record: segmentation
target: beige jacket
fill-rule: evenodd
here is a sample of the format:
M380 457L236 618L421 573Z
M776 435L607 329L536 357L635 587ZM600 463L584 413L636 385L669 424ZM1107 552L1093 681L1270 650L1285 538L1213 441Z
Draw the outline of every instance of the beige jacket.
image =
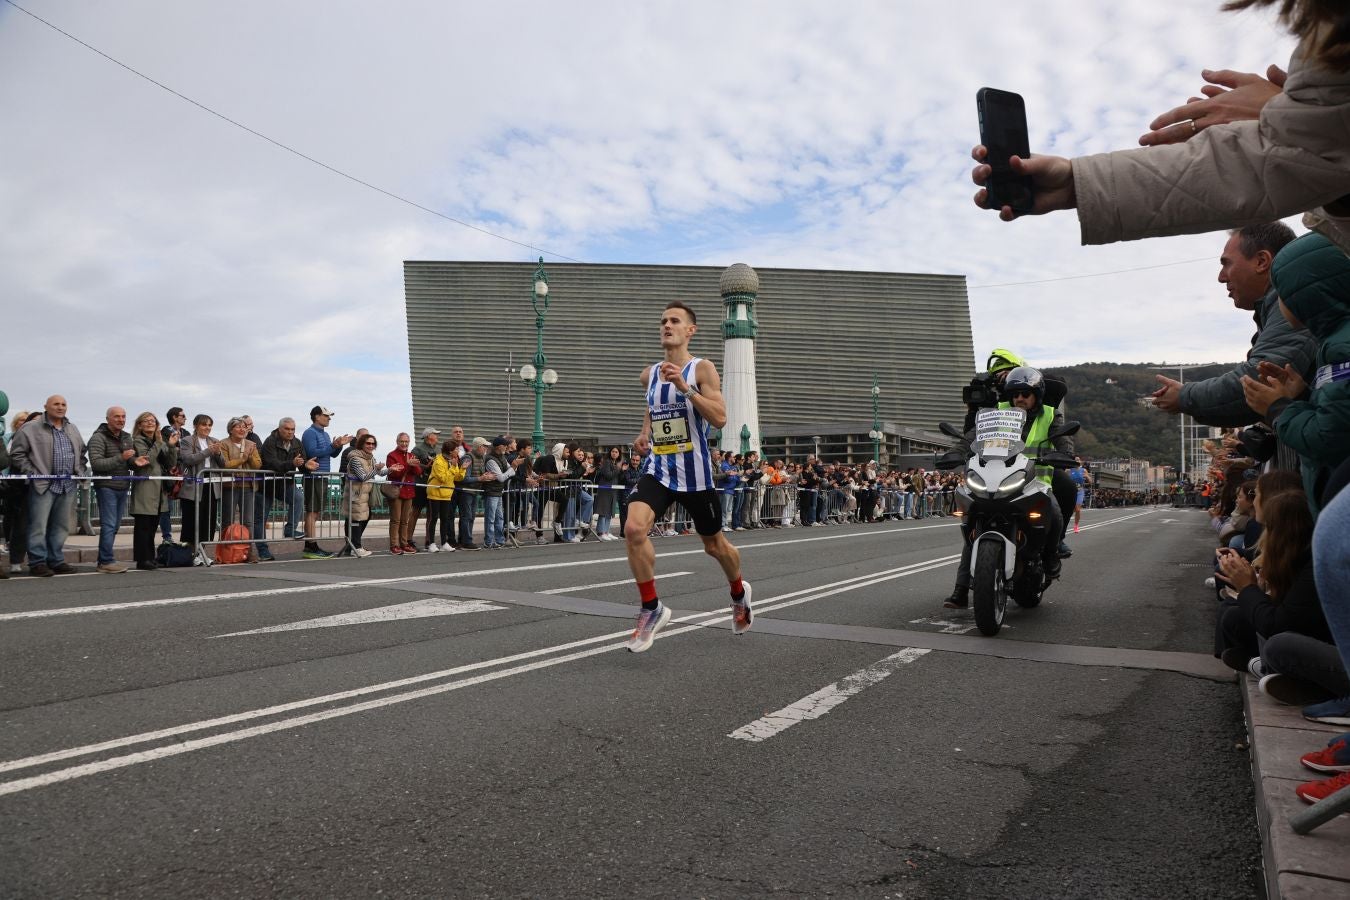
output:
M1284 90L1266 104L1259 119L1209 127L1185 143L1125 150L1077 158L1072 161L1082 241L1085 245L1234 228L1312 211L1306 222L1350 253L1350 217L1329 216L1321 207L1350 194L1350 72L1334 72L1304 65L1301 46L1292 57Z

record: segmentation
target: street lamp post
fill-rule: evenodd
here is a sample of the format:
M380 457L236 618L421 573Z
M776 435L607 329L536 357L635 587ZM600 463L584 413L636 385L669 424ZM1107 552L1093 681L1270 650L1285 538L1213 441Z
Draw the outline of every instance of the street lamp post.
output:
M534 271L531 301L536 317L537 345L532 364L527 363L520 368L519 376L535 392L535 408L534 429L532 435L534 446L544 453L543 408L543 394L555 385L559 377L556 371L546 367L546 358L543 351L543 332L546 314L550 304L548 278L540 256L538 268Z
M1185 423L1186 415L1182 411L1179 415L1180 447L1180 467L1177 474L1177 482L1181 480L1182 476L1187 470L1187 442L1186 431L1187 427ZM1173 366L1154 367L1165 371L1178 370L1179 382L1184 385L1184 374L1187 369L1201 368L1201 365L1179 365Z
M873 427L869 434L873 442L874 447L873 458L879 467L881 462L880 443L884 435L881 429L881 424L879 418L879 401L880 389L878 383L878 376L874 373L873 384L871 388L873 411Z
M508 350L508 365L504 371L507 381L506 429L507 434L511 433L512 384L515 376L519 371L513 364L513 352Z

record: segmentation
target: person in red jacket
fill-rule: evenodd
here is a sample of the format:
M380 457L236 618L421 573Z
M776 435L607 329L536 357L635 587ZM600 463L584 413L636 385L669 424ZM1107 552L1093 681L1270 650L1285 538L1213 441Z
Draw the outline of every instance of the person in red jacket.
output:
M396 555L416 551L412 541L412 530L414 522L414 512L413 503L416 492L413 482L423 474L423 464L410 450L410 434L401 432L397 437L396 448L387 455L386 464L390 481L403 483L398 490L397 496L390 498L390 515L389 536L391 553Z

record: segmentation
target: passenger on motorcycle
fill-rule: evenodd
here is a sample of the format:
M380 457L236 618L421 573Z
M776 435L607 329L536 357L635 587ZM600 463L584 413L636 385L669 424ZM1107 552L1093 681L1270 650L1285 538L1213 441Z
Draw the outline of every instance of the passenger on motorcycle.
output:
M1066 436L1050 441L1049 433L1065 423L1063 417L1054 406L1045 405L1046 380L1040 370L1027 366L1017 366L1005 372L1002 392L1005 399L997 404L998 408L1019 408L1026 412L1022 435L1028 457L1036 458L1041 450L1053 449L1073 453L1072 439ZM1059 546L1063 533L1065 520L1060 503L1050 503L1050 520L1045 529L1045 537L1041 550L1044 569L1048 577L1057 577L1061 569ZM972 548L968 524L964 519L961 524L963 543L956 584L951 596L944 601L944 608L963 609L968 607L971 578L970 569ZM1036 466L1037 477L1048 485L1053 485L1055 471L1047 466ZM968 436L973 436L973 427L967 430Z

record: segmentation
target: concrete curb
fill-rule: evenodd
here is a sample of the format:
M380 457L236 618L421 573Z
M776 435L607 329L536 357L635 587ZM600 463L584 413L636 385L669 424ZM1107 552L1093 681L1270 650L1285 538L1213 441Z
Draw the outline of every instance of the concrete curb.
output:
M1258 691L1257 680L1243 674L1241 681L1250 742L1253 777L1255 782L1258 826L1261 830L1267 897L1292 899L1350 897L1350 816L1341 816L1307 835L1296 835L1288 824L1289 817L1308 806L1293 793L1296 784L1319 777L1299 763L1300 755L1323 747L1331 737L1346 732L1346 728L1309 722L1303 718L1299 707L1280 705Z

